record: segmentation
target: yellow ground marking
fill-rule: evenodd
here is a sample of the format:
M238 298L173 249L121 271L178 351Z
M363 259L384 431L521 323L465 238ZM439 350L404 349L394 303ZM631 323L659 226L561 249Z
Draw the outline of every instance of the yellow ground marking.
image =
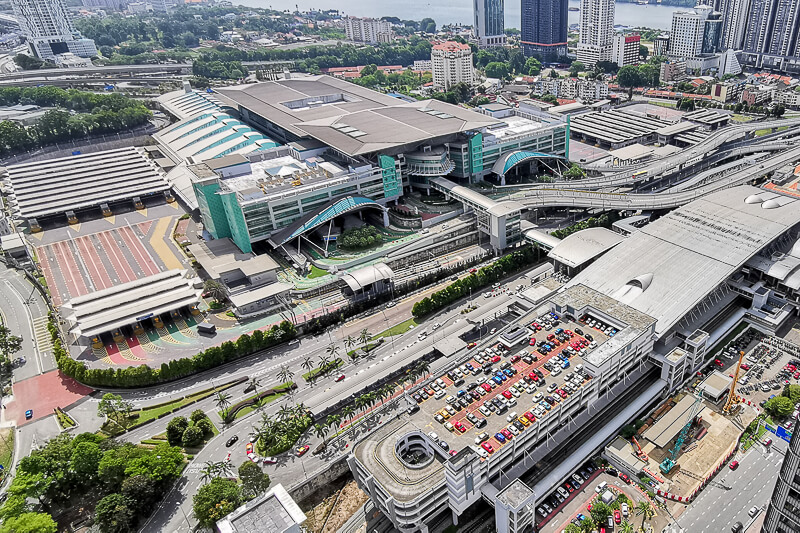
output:
M142 209L136 209L135 211L141 214L145 217L147 217L147 209L146 207Z
M172 217L166 217L158 220L156 227L149 241L151 247L162 261L167 270L182 269L182 264L169 247L164 239L171 225Z
M145 352L156 353L162 352L163 348L152 343L149 338L146 334L136 335L139 342Z
M191 328L190 328L183 318L174 322L178 328L180 333L188 337L192 338L196 338L197 336L196 332Z
M167 342L172 344L181 345L186 344L181 342L174 338L166 328L161 328L157 330L161 339Z
M109 215L111 216L103 217L112 225L116 224L115 223L115 215Z
M29 233L28 236L29 237L35 238L40 241L42 240L44 235L44 231L40 231L42 232L33 233Z
M109 359L107 351L105 347L99 349L97 348L92 348L92 352L95 357L103 362L108 365L113 365L114 363Z

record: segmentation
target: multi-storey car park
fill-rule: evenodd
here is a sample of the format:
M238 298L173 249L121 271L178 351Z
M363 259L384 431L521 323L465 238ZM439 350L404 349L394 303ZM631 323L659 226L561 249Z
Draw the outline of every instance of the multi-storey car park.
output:
M759 254L783 249L797 242L800 228L800 200L746 185L710 194L673 211L621 241L559 289L536 286L508 299L509 324L470 350L465 343L448 354L453 357L451 375L435 375L418 390L421 409L387 425L356 446L348 460L357 482L399 531L425 531L438 515L450 511L454 521L481 498L495 506L496 525L503 531L522 531L534 521L534 513L546 497L625 424L663 395L679 388L704 362L707 351L744 319L766 331L775 331L797 310L798 297L758 279L746 265ZM467 323L481 324L486 318L479 309L466 316ZM498 497L509 489L516 497ZM500 405L488 412L488 402ZM445 340L434 345L443 351ZM549 328L537 329L548 319ZM600 330L585 325L600 323Z

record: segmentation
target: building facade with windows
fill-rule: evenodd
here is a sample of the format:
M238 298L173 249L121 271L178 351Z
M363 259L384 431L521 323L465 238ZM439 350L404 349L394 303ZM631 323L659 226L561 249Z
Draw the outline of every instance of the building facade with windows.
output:
M773 494L768 506L761 533L800 533L800 431L795 430L784 459Z
M611 61L617 64L620 68L625 66L638 64L639 60L641 39L640 35L629 35L619 34L614 36Z
M526 57L534 56L551 61L567 55L568 0L522 0L521 9L521 45L523 52Z
M368 18L347 17L345 20L345 31L348 41L359 42L372 44L385 43L391 42L394 38L391 26L389 22L383 20Z
M474 80L473 53L469 45L451 41L434 44L431 52L432 74L434 88L447 91L455 84L460 83L473 84Z
M577 52L577 59L589 69L593 68L596 63L602 61L610 61L612 53L614 34L615 0L581 0L579 38Z
M72 18L64 0L12 0L11 4L31 53L37 57L44 60L57 61L58 55L70 52L80 57L87 58L97 56L98 52L93 40L83 38L73 25Z
M474 20L473 29L474 35L480 48L503 46L506 44L506 40L504 24L504 0L474 0Z

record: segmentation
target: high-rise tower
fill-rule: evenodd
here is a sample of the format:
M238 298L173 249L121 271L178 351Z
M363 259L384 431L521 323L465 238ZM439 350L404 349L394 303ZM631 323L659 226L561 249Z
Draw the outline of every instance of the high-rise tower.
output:
M56 60L58 55L69 52L84 58L92 57L97 55L97 49L93 40L83 38L73 25L70 13L67 8L64 0L11 0L14 13L20 24L24 36L32 53L41 59Z
M474 34L480 48L505 45L506 41L504 22L504 0L474 0L474 24L473 28Z
M521 43L524 56L534 56L549 60L553 60L567 55L568 4L567 0L521 0Z
M614 28L615 0L581 0L579 39L577 53L577 59L588 68L592 68L598 61L610 61L613 44Z

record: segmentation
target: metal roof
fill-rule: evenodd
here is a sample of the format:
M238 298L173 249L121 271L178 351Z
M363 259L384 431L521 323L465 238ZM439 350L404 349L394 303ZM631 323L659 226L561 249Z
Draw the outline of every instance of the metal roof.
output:
M193 288L194 278L186 278L186 270L175 269L118 285L71 299L61 308L74 333L88 337L111 331L129 324L198 303L202 290Z
M653 425L644 432L643 436L648 440L660 448L664 448L669 444L671 440L677 436L688 421L687 418L695 402L696 398L693 394L686 394L675 406L664 415Z
M579 231L566 237L553 247L547 256L570 267L577 267L606 252L624 240L623 236L605 228L597 227Z
M571 280L570 285L584 284L615 298L657 319L656 334L662 335L754 255L800 222L800 200L774 194L752 186L739 186L718 191L683 206L634 233Z
M346 154L353 156L414 144L434 138L501 124L499 120L478 112L436 100L407 102L328 76L307 76L218 89L220 99L259 116L298 137L312 137Z
M14 210L23 218L33 218L59 214L69 210L75 210L162 192L170 189L170 185L157 170L154 164L135 146L105 151L13 165L6 168L7 179L12 189Z
M503 154L492 166L492 172L499 175L504 175L515 166L534 159L549 159L547 158L566 159L562 156L538 152L518 150Z
M354 293L380 280L391 280L394 275L393 270L386 264L381 262L349 272L342 275L342 279Z

